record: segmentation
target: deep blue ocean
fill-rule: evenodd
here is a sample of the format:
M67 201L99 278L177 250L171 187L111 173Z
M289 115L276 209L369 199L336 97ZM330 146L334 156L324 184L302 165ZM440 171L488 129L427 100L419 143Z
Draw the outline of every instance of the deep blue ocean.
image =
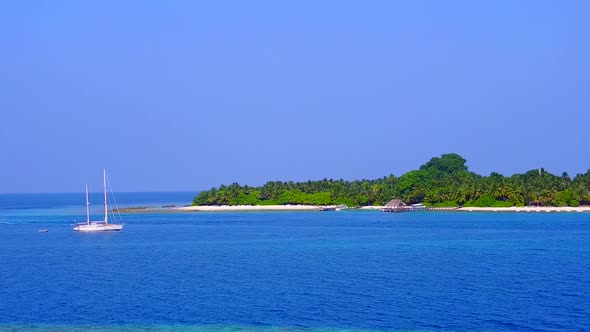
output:
M70 226L75 220L84 220L84 194L0 195L0 331L169 331L174 330L205 331L337 331L590 331L590 213L493 213L429 212L396 214L358 211L314 212L123 214L125 229L119 233L86 234L73 232ZM193 193L117 194L120 205L190 204ZM100 219L100 193L91 196L93 215Z

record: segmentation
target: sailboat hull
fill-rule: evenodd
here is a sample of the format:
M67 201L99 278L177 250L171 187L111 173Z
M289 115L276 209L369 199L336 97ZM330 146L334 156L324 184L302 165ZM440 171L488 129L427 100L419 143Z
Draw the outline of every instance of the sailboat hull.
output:
M89 224L79 224L75 226L74 227L74 231L83 232L95 232L116 231L120 231L124 228L122 224L113 224L95 223L91 223Z

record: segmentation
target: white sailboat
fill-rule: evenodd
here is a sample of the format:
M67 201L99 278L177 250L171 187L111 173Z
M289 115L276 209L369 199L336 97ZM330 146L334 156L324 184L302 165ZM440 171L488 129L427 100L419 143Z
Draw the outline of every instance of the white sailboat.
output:
M91 221L90 218L89 208L88 191L88 187L86 184L86 216L87 218L85 223L79 223L74 226L73 230L80 232L89 232L112 231L122 231L124 224L109 223L108 218L107 188L106 187L106 170L103 170L104 197L104 220L100 221Z

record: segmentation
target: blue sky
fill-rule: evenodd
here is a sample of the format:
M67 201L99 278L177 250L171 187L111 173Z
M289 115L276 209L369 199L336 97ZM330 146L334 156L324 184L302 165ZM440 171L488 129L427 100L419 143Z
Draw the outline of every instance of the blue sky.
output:
M495 170L507 175L541 167L555 173L581 173L590 168L590 154L587 149L590 118L590 22L588 1L17 1L0 3L0 192L79 192L87 181L98 190L103 166L108 169L115 191L198 190L233 182L256 185L272 180L300 180L328 178L359 179L401 174L444 152L457 152L467 159L471 170L484 174Z

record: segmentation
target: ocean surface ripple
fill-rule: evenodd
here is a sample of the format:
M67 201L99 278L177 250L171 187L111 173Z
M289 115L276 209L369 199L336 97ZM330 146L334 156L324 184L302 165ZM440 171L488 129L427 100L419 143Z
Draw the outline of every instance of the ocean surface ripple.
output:
M123 215L126 227L121 233L79 234L71 231L72 210L52 210L14 209L12 200L10 208L0 212L0 331L85 330L163 331L168 330L215 331L333 330L508 331L588 331L590 325L590 214L442 213L315 212L136 214ZM49 233L37 233L38 228L48 229Z

